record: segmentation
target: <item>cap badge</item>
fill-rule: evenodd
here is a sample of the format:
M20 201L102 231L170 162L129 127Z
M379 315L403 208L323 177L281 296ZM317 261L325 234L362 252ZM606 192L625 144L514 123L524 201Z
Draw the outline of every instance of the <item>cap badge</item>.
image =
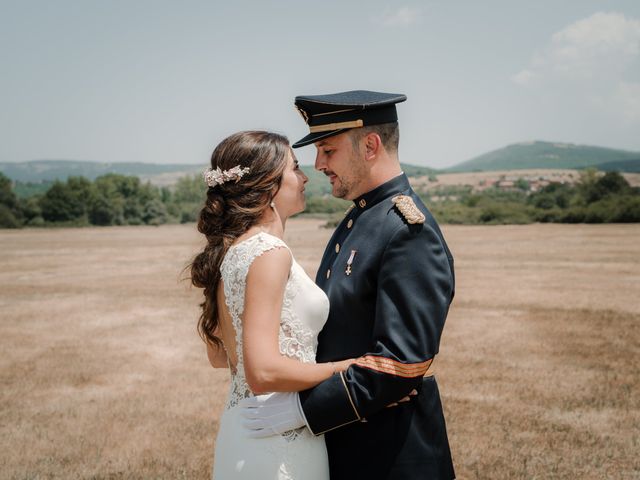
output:
M300 107L297 105L295 105L295 107L298 111L302 117L306 124L307 123L308 125L309 121L309 117L305 110Z

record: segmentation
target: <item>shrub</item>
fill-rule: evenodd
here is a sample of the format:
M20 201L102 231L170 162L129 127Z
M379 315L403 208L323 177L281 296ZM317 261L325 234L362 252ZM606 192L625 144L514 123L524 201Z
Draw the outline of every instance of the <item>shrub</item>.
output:
M479 218L482 223L497 224L523 224L532 223L534 219L532 213L523 205L511 203L498 203L496 202L482 207Z
M145 205L142 219L145 224L158 226L167 222L167 212L165 207L163 203L158 199L153 199L148 202Z
M92 192L91 183L87 180L81 177L71 177L67 183L56 181L40 200L40 206L43 218L47 221L54 222L65 222L77 220L87 215L88 203L92 197Z
M21 227L21 223L16 217L10 208L6 205L0 204L0 228L17 228Z
M352 202L336 198L328 195L322 196L313 196L307 199L306 204L305 213L342 213L346 211L352 203Z

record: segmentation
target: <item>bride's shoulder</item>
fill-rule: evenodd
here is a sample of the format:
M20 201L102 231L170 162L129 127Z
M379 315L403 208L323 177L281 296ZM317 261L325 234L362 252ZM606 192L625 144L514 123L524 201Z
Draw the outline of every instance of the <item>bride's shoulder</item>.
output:
M280 280L286 281L289 276L293 263L293 256L284 242L276 237L275 240L268 238L262 247L255 250L249 261L247 276L249 283L252 280L257 281L260 286L266 286L272 283L279 283Z
M223 263L231 263L237 266L243 264L247 266L252 265L258 259L265 258L259 263L270 265L284 263L290 266L292 261L292 255L290 249L283 240L278 237L263 231L260 231L256 233L250 232L238 238L229 248Z
M229 248L230 251L235 249L252 251L258 254L276 248L284 248L289 251L289 248L281 238L263 231L253 232L250 231L239 237Z

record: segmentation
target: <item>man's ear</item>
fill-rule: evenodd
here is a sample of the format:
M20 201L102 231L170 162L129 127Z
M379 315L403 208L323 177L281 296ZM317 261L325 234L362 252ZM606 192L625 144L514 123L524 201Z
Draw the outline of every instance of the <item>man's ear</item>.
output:
M365 136L364 140L365 144L365 160L370 161L376 158L384 147L383 147L380 136L376 133L372 132Z

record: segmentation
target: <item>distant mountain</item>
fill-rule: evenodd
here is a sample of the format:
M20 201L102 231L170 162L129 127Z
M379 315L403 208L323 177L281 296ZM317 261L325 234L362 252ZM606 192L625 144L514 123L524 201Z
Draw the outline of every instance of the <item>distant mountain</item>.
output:
M24 182L36 182L56 180L65 180L70 176L82 176L92 180L99 176L109 173L138 176L144 179L151 179L155 176L164 176L174 174L181 176L199 172L203 169L203 165L167 164L156 164L136 162L128 163L102 163L86 161L60 160L36 160L16 163L6 162L0 162L0 171L13 180Z
M635 152L599 147L539 141L517 143L497 150L492 151L444 170L451 173L458 172L512 170L540 168L565 169L572 169L594 167L603 170L610 170L617 169L627 172L633 172L640 171L640 152Z
M92 180L99 176L109 173L137 176L144 180L159 185L172 185L182 176L198 174L207 167L205 165L136 163L101 163L85 161L57 160L37 160L17 163L0 162L0 171L12 180L20 182L47 182L55 180L65 180L70 176L82 176ZM306 190L311 194L319 194L330 193L331 187L323 174L314 170L313 166L305 165L301 167L310 180ZM400 164L407 176L422 176L431 174L436 171L430 168L405 164Z
M640 173L640 154L636 159L615 161L598 164L597 168L602 171L617 171L631 173Z

